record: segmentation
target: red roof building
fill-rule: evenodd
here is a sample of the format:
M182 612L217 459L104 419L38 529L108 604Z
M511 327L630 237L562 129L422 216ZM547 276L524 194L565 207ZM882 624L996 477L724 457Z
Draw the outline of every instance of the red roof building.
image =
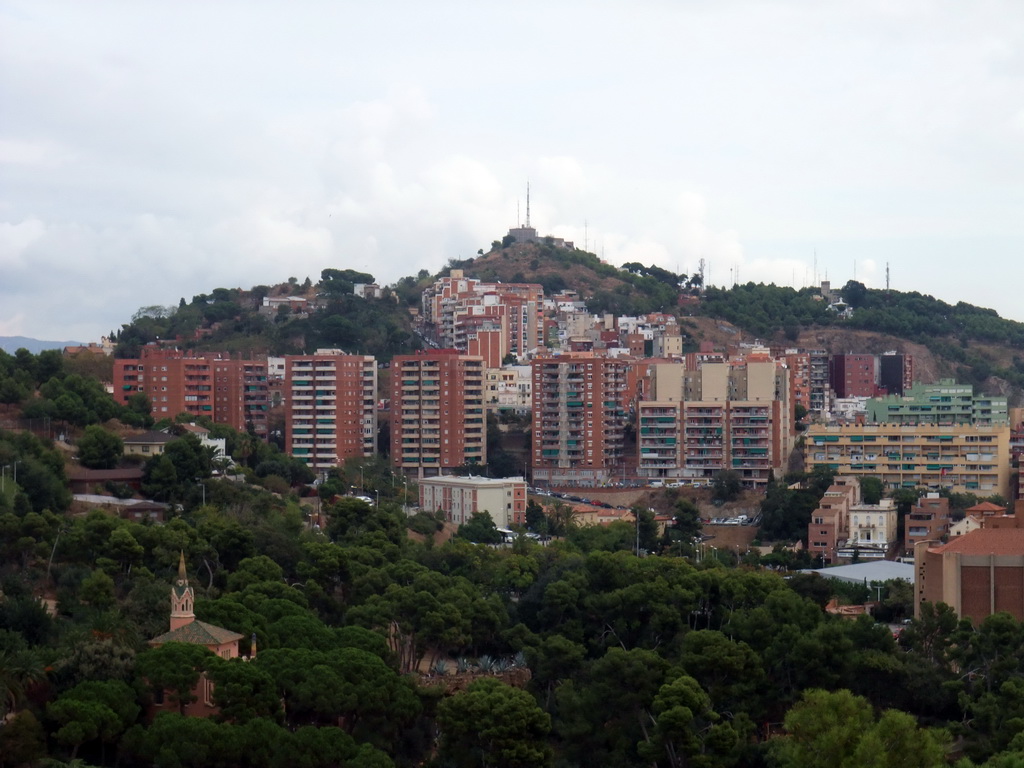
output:
M1024 520L1014 516L1000 515L983 519L983 527L955 538L945 544L934 541L918 542L914 548L916 574L915 587L915 616L920 616L921 602L943 602L951 606L958 615L975 623L996 612L1006 611L1019 621L1024 620L1024 526Z

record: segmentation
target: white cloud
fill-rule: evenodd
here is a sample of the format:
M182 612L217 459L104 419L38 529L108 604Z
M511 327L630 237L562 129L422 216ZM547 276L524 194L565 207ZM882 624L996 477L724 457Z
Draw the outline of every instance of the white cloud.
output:
M1024 282L1023 191L1024 15L1015 1L979 4L750 2L526 5L514 16L472 3L351 7L327 2L223 4L168 9L158 4L58 3L44 12L28 0L0 0L0 21L8 32L0 52L0 71L20 74L0 81L0 102L6 106L0 153L5 172L0 191L0 308L29 335L92 338L127 320L139 305L166 303L221 287L317 276L322 267L344 265L368 270L385 282L477 252L525 215L525 182L532 182L531 221L541 231L574 240L612 263L637 261L691 274L705 258L712 283L740 279L804 284L815 249L834 283L854 278L880 287L886 262L936 296L988 305L1021 317L1015 300L991 289L991 276L956 278L963 258L998 265L999 286Z

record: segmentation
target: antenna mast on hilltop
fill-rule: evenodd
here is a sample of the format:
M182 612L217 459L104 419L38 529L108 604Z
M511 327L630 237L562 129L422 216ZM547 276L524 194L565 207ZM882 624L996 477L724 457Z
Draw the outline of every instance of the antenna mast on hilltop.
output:
M890 275L889 262L887 262L886 267L886 291L888 292L890 289Z
M526 207L526 228L530 228L530 185L528 180L527 186Z
M705 259L701 256L699 263L699 272L701 279L701 289L702 291L706 288L705 277Z

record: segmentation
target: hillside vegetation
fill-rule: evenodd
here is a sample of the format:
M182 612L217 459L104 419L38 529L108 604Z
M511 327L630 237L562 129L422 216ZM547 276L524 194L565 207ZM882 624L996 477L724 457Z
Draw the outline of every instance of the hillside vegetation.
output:
M865 342L862 333L880 334L897 346L922 345L936 358L920 371L935 371L1018 400L1024 388L1024 323L1003 319L995 311L959 302L955 306L917 292L872 290L852 280L840 292L854 312L848 319L829 309L817 290L749 283L728 288L702 287L700 275L676 274L653 265L630 263L615 268L591 253L558 247L552 243L495 243L489 252L470 259L452 260L435 276L423 270L384 289L383 298L365 299L351 294L354 282L373 283L373 275L349 270L323 269L319 283L294 279L276 286L256 286L248 290L219 288L173 307L142 307L117 336L119 357L134 357L144 343L174 339L179 347L247 354L297 354L320 348L340 348L352 353L373 355L383 360L421 348L409 308L418 307L423 289L455 268L483 281L540 283L548 295L567 289L576 290L591 312L638 316L658 311L678 315L688 335L686 349L705 339L719 343L730 337L699 321L700 317L723 321L752 336L774 343L806 344L809 330L822 329L821 342L830 352L878 352L858 347ZM305 298L311 306L308 312L284 308L269 315L258 312L265 296Z
M873 290L856 281L849 281L840 293L854 312L847 319L828 309L815 288L798 290L771 285L749 283L728 289L708 288L699 304L701 314L726 320L744 330L766 339L796 341L805 327L821 327L883 333L926 346L933 354L948 361L959 380L981 387L992 386L991 378L1006 380L1016 391L1024 388L1024 323L1001 318L994 310L981 308L962 302L952 305L916 292Z

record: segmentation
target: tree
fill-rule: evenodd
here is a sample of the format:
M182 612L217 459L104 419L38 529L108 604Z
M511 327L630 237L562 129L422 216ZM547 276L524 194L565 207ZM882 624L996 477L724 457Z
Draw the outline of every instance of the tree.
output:
M884 485L879 478L871 476L864 476L859 479L863 503L867 504L874 505L879 504L884 494Z
M502 537L488 511L473 513L468 521L459 526L457 535L477 543L496 544L502 542Z
M715 500L719 500L725 502L731 501L737 498L742 490L741 479L739 473L734 470L723 470L716 473L712 480L712 496Z
M85 432L78 442L78 453L79 459L83 466L94 469L111 469L116 467L123 453L124 447L122 439L114 434L97 425L86 426Z
M701 527L700 513L696 504L690 499L680 498L676 501L673 522L673 530L678 538L689 545L700 535Z
M136 658L136 672L155 693L167 691L172 702L177 703L183 715L188 704L196 700L193 693L202 673L216 657L207 647L185 643L171 642L142 652Z
M68 691L47 707L47 715L61 725L54 735L61 744L72 747L71 758L74 759L80 746L85 742L99 739L105 742L112 741L129 727L138 717L140 709L135 700L135 694L131 687L122 681L109 680L83 682Z
M788 735L774 740L770 748L779 768L801 768L812 765L821 768L848 768L854 766L879 766L883 768L931 768L945 763L945 752L950 740L946 732L920 729L909 714L888 709L876 723L871 705L867 700L842 689L835 692L813 689L804 692L802 699L787 713L784 722Z
M442 701L438 708L437 722L442 734L439 755L447 764L461 768L528 768L550 765L552 755L546 739L551 727L551 719L525 691L506 685L495 679L484 679L473 683L463 692Z

